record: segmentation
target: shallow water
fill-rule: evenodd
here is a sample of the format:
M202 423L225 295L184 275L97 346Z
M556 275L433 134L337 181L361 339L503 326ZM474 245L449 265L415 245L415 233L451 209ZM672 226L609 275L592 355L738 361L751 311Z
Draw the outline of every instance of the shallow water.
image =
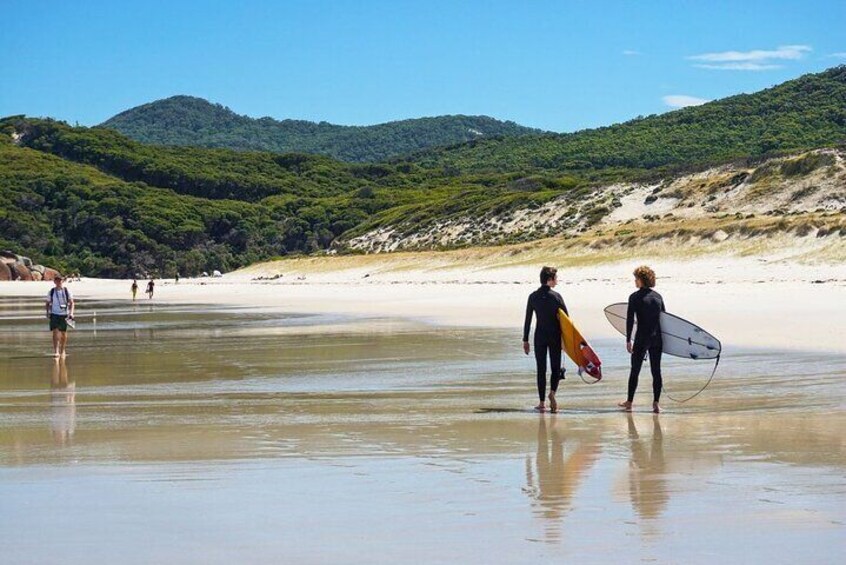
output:
M833 562L846 543L846 451L843 438L846 362L843 355L726 348L715 381L700 397L684 405L665 401L665 414L651 416L648 366L642 376L637 412L629 417L612 409L624 394L627 359L619 341L594 343L604 361L605 380L589 387L570 373L559 393L564 410L558 415L533 415L533 360L519 352L519 331L444 329L389 320L279 314L256 310L86 301L65 362L48 359L49 337L39 301L0 298L0 537L5 562L324 562L334 558L346 562L522 562L539 557L598 563L610 560L708 563L716 561ZM665 359L666 386L673 395L695 393L710 375L711 363Z

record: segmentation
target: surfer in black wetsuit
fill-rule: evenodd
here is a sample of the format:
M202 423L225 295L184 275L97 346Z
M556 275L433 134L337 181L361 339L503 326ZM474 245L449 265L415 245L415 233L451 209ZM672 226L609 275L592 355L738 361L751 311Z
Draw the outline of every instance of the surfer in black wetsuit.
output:
M561 362L562 349L561 342L561 333L558 317L558 310L561 309L568 314L567 308L560 294L552 290L557 284L557 268L543 267L540 274L541 287L529 295L525 316L523 332L523 349L526 355L530 354L529 335L533 314L536 316L536 326L534 336L535 355L537 367L537 383L539 403L534 409L542 413L545 409L547 354L549 358L551 371L551 389L549 394L550 410L556 413L558 408L555 396L559 382L563 377Z
M661 372L662 338L659 318L661 312L665 311L663 299L653 288L655 284L655 272L645 265L634 270L635 284L638 290L629 297L626 324L627 351L631 354L631 369L628 384L628 392L627 401L618 404L627 411L631 411L634 395L638 386L639 374L645 357L648 352L653 380L653 412L660 413L659 401L663 384ZM637 330L632 342L632 331L636 318Z

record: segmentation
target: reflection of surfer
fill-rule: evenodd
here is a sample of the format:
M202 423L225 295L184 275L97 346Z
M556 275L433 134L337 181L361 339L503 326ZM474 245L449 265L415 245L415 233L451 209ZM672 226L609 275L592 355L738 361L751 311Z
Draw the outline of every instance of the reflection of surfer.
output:
M526 460L527 490L540 506L540 514L547 520L559 520L571 507L573 498L580 483L595 460L596 455L594 446L582 443L576 444L576 449L565 458L564 441L553 423L551 430L551 439L547 433L547 419L540 419L538 424L537 451L535 465L536 475L533 471L530 458Z
M545 266L540 273L541 288L530 294L526 308L523 333L523 349L526 355L530 354L529 335L533 313L536 318L536 326L534 336L535 355L537 368L537 383L539 402L535 409L541 412L545 411L546 375L547 353L550 361L551 377L549 398L551 411L556 412L558 407L555 396L559 382L563 377L561 366L561 330L558 317L559 308L569 314L566 306L560 294L552 290L557 284L557 269Z
M54 364L51 381L51 431L55 443L61 445L67 445L74 434L76 409L75 404L75 384L69 380L67 367L64 359L57 359Z
M639 374L645 357L648 352L653 380L653 412L660 412L659 403L663 383L661 373L662 339L659 320L661 312L665 311L664 303L661 295L654 291L655 281L655 272L645 265L634 270L635 284L638 290L629 297L626 322L627 351L631 354L631 367L629 379L627 401L618 404L627 411L631 411L635 393L638 386ZM633 343L631 334L636 320L637 328Z
M648 454L644 440L640 439L632 414L628 414L628 434L631 441L631 450L632 454L629 478L629 490L631 502L634 509L641 518L655 518L660 516L666 507L669 497L664 475L665 471L665 462L663 448L663 434L658 415L653 415L653 434Z

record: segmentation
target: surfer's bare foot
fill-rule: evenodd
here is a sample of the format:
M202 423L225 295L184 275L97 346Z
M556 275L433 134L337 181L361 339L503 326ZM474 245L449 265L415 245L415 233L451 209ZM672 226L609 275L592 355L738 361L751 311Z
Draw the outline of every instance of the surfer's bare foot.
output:
M548 396L550 403L550 412L555 413L559 412L558 411L558 406L555 394L555 391L551 391Z
M658 402L653 402L653 413L658 414L662 411L661 410Z
M618 406L622 408L627 412L631 412L632 410L632 403L628 401L626 401L618 403Z
M534 410L538 412L545 412L546 408L545 409L545 404L542 402L540 403L534 407Z

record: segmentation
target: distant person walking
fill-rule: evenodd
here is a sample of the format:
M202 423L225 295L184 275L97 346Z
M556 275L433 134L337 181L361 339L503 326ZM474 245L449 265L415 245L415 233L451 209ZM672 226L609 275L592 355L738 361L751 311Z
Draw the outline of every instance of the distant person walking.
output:
M54 279L54 287L49 291L46 303L46 312L49 319L49 327L52 334L53 356L57 358L66 358L68 320L73 320L75 307L73 296L69 289L63 286L63 278L57 275Z
M135 301L137 296L138 288L137 280L135 279L134 278L131 287L132 300Z
M153 278L152 280L151 278L147 285L146 290L147 295L148 293L148 298L151 299L153 298L155 285Z
M179 272L176 272L175 277L175 284L178 284L179 282L180 277Z
M660 413L659 402L663 384L661 372L661 360L663 348L660 320L660 313L666 311L662 296L652 289L656 283L655 271L645 265L634 270L635 286L639 289L629 297L628 304L626 326L627 351L631 354L631 368L628 383L627 401L617 404L626 411L631 411L635 393L638 386L639 376L644 359L648 353L653 381L653 413ZM636 321L637 329L633 340L631 335Z
M537 386L539 403L534 409L540 412L545 411L547 354L549 357L551 372L549 400L551 412L557 412L558 408L556 396L558 385L564 374L561 363L562 356L561 331L558 316L559 308L568 314L567 308L561 295L553 290L557 283L557 269L544 266L540 273L541 287L529 295L526 309L523 332L523 350L526 355L530 354L529 335L533 314L536 318L536 326L534 336L534 342L537 373Z

